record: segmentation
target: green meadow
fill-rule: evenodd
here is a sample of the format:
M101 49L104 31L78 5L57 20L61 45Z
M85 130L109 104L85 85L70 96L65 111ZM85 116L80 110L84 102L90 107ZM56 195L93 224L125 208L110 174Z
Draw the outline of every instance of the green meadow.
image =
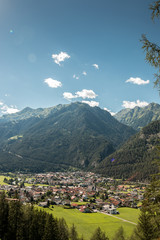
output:
M75 209L65 209L62 207L58 206L54 206L54 208L45 209L46 212L52 213L54 217L58 218L62 218L63 217L66 221L68 226L71 227L73 223L76 227L77 231L80 237L82 234L85 239L85 240L89 240L91 236L97 227L99 227L104 231L105 231L107 236L108 236L111 240L118 228L122 226L124 229L127 237L129 237L132 233L136 225L129 223L117 218L100 213L81 213L79 210ZM119 210L120 214L116 216L125 220L132 221L130 222L137 223L138 219L139 210L135 209L125 208L120 208Z
M4 178L5 178L9 179L10 178L5 176L1 175L0 176L0 185L5 185L3 184L8 185L7 183L4 183Z
M140 210L138 209L123 207L124 208L119 208L118 210L120 214L119 217L132 222L135 223L139 222L138 221L138 217L139 217Z

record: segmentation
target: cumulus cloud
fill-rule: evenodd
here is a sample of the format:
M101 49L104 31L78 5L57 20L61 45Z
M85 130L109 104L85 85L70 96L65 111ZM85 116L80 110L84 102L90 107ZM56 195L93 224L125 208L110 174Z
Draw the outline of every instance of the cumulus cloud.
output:
M82 101L82 103L85 103L92 107L98 106L97 107L99 106L99 102L93 101Z
M144 81L146 80L141 80L143 79L136 77L138 78L134 78L133 77L129 78L127 81L126 79L126 83L130 82L131 83L139 85L144 85L149 84L150 81L148 80Z
M93 99L97 97L98 95L95 94L93 90L82 89L84 90L80 91L77 91L76 94L77 97L80 97L84 99L88 98Z
M84 70L82 73L85 77L87 74Z
M99 69L99 68L98 64L93 64L92 66L96 68L94 69Z
M63 97L68 100L77 98L81 98L86 99L86 98L93 99L97 97L98 95L95 94L93 90L82 89L84 90L81 91L77 91L74 96L73 94L69 92L65 92L63 93Z
M64 98L68 100L75 98L76 98L78 97L69 92L64 92L63 95Z
M125 108L131 108L132 109L136 107L136 106L140 107L144 107L148 105L150 103L143 101L137 100L136 102L132 101L134 102L127 101L123 101L122 107L123 106Z
M79 78L79 76L76 76L74 73L73 78L78 80Z
M62 83L60 81L52 79L53 78L48 78L43 81L50 87L53 88L57 88L62 86Z
M105 107L104 110L108 112L113 116L117 113L115 113Z
M58 54L52 54L52 58L54 59L54 62L60 66L60 62L64 62L65 60L70 58L70 56L65 52L61 52Z
M16 106L11 106L13 105L9 106L7 105L1 101L0 102L0 113L3 114L10 114L14 113L19 112L19 111Z

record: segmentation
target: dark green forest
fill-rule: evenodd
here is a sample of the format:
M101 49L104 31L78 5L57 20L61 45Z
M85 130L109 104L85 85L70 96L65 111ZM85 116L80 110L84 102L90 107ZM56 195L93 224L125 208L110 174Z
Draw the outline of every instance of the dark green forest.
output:
M154 121L144 128L138 133L129 139L125 144L112 154L104 159L98 166L96 170L98 172L108 176L113 176L116 178L121 178L127 180L138 180L142 181L146 180L150 180L150 176L158 171L157 165L153 164L154 160L157 156L157 151L156 147L159 143L160 135L160 121Z
M119 122L107 112L97 107L93 108L85 104L76 102L69 105L58 106L52 109L52 111L43 109L43 111L37 110L26 109L21 112L5 118L1 119L0 124L0 171L24 171L37 172L67 170L71 167L74 167L82 169L88 169L95 166L107 156L114 152L117 147L124 142L131 136L135 134L135 130Z

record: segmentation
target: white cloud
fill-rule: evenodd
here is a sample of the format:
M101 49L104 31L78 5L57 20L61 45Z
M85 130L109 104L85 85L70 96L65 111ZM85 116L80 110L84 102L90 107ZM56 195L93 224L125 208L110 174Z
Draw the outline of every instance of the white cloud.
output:
M87 75L87 74L84 70L82 74L85 76Z
M148 105L150 103L148 103L144 101L137 100L136 102L124 101L123 102L122 106L125 108L131 108L131 109L136 107L136 106L140 107L144 107Z
M5 107L1 108L3 114L10 114L15 113L20 111L16 108L14 107L3 106Z
M19 112L19 111L16 106L11 106L13 105L9 106L8 106L2 102L0 102L0 113L3 114L10 114L14 113Z
M92 66L96 68L94 69L99 69L99 68L98 64L93 64Z
M84 98L82 99L88 98L93 99L97 97L95 96L99 96L95 94L93 90L82 89L84 90L76 92L76 96L79 97Z
M105 107L104 110L109 112L113 117L116 113L115 113Z
M57 88L62 86L62 83L60 81L52 79L53 78L48 78L43 81L50 87L53 88Z
M79 78L79 76L76 76L74 73L73 78L78 80Z
M126 83L130 82L131 83L139 85L142 85L149 84L150 81L148 80L144 81L146 80L141 80L143 79L136 77L138 78L134 78L133 77L129 78L127 81L126 79Z
M77 98L77 96L74 96L72 93L68 92L64 92L63 95L64 98L68 100L75 98Z
M68 59L71 57L65 52L61 52L58 54L52 54L52 58L54 59L54 62L60 66L60 62L62 62L66 60L64 59Z
M99 106L99 102L93 101L82 101L82 103L85 103L92 107L98 106L97 107Z
M73 94L69 92L65 92L63 93L63 97L68 100L77 98L81 98L86 99L86 98L93 99L97 97L95 96L99 96L95 94L93 90L82 89L84 90L80 91L77 91L74 96Z

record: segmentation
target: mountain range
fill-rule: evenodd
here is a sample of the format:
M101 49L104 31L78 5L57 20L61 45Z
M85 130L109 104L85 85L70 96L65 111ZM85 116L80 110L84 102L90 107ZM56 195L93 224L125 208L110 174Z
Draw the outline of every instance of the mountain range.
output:
M27 108L18 113L2 117L0 120L0 162L1 171L22 170L36 171L63 170L71 167L82 168L84 169L94 167L107 156L113 152L114 152L117 147L124 142L131 136L135 134L135 130L119 122L114 118L108 112L97 107L93 108L86 104L77 102L67 105L59 105L55 107L47 109L39 109L35 110Z
M108 176L138 179L144 179L157 169L150 167L150 160L156 156L155 146L158 142L160 129L159 128L160 121L156 121L144 128L141 128L156 119L160 119L160 105L152 103L148 106L144 108L126 109L121 111L114 117L108 112L97 107L91 107L87 104L78 102L65 105L59 105L49 108L32 109L28 107L17 113L3 116L0 119L0 172L13 171L33 172L56 171L63 171L75 169L91 170L103 173ZM143 168L143 172L141 175L138 171L139 168ZM145 135L149 130L150 134ZM140 130L139 134L136 130ZM125 125L126 123L131 126Z
M151 122L153 121L160 120L160 105L156 103L151 103L145 107L136 107L132 109L129 109L129 108L121 110L121 111L114 115L115 118L122 123L127 125L130 126L136 130L139 130L147 125Z

